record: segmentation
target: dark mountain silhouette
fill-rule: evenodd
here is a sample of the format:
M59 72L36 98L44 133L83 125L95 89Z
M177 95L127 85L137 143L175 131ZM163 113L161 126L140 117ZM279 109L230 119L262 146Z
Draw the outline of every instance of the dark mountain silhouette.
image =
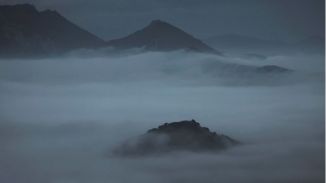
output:
M130 140L115 149L114 153L118 155L142 155L162 153L167 153L173 151L188 151L199 152L206 151L213 152L223 150L235 145L239 144L239 142L227 136L213 132L211 132L207 127L202 127L199 123L194 120L189 121L184 121L168 123L161 125L157 128L150 129L147 133L135 139Z
M176 50L183 49L191 51L200 52L214 53L218 54L219 52L210 47L198 39L194 38L193 36L174 26L166 22L159 20L154 20L146 27L127 36L122 38L109 41L108 45L119 49L142 48L147 50L160 51L171 51Z
M99 46L103 46L105 42L92 34L82 29L65 18L55 11L50 10L38 11L33 5L27 4L22 4L18 5L10 5L0 6L0 56L28 56L41 55L58 54L78 48L94 48Z
M291 70L286 68L274 65L267 65L263 66L256 68L256 71L260 73L284 73L291 72Z

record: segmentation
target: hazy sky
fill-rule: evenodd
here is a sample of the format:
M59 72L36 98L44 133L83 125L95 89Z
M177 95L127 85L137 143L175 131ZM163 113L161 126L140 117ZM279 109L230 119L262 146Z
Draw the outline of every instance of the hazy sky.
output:
M38 9L55 9L72 21L92 32L104 39L110 39L123 36L136 30L144 26L154 19L162 19L180 27L198 37L203 38L221 34L241 34L272 39L292 39L315 35L324 36L324 0L221 0L120 0L19 0L0 0L0 4L32 3L36 5Z

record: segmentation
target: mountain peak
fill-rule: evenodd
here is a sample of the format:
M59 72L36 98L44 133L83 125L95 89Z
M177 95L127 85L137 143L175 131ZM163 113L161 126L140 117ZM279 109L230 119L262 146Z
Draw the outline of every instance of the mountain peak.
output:
M34 5L26 3L27 4L23 4L7 5L0 5L0 11L4 12L8 12L7 11L12 13L13 12L30 13L37 13L38 11Z
M0 5L0 8L14 8L29 9L36 9L34 5L27 3L25 3L23 4L6 5Z
M47 9L43 11L40 13L54 14L60 14L55 10L53 10Z
M147 26L142 29L135 32L127 36L122 38L109 41L109 45L120 49L141 48L145 48L146 50L159 51L187 50L190 51L201 52L218 53L218 52L201 41L177 27L166 22L161 20L153 20Z
M32 4L19 4L15 5L6 5L0 6L0 56L10 57L33 56L60 54L74 49L85 48L94 48L105 45L105 42L74 24L62 16L57 11L51 10L38 11Z
M157 20L152 20L150 24L153 25L166 24L168 23L159 19L155 19Z
M163 21L159 19L155 19L157 20L152 20L148 26L146 27L176 27L172 25L167 22Z

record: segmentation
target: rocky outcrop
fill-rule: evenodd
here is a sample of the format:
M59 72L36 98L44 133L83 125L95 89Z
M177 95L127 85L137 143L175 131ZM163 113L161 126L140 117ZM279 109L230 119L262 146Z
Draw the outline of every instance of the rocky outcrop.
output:
M126 156L156 154L166 153L176 151L207 152L215 152L226 149L235 145L239 144L239 142L225 135L210 131L207 127L202 127L199 123L194 120L189 121L184 121L168 123L165 123L157 128L150 129L145 134L133 139L131 139L119 146L114 150L114 154Z

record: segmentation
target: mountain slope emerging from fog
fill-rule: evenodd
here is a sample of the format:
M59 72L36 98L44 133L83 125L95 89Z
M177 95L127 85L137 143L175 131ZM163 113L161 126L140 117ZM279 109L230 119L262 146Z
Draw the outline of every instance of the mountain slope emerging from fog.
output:
M7 57L16 56L32 56L58 54L75 49L82 48L93 48L104 45L104 41L74 24L62 16L57 12L52 10L38 11L33 5L27 4L21 4L19 5L10 5L0 6L0 56L9 56Z
M150 129L147 133L143 135L138 138L127 142L118 148L114 152L118 155L143 155L161 153L167 153L173 151L192 151L196 152L209 151L215 151L223 150L235 145L239 144L239 142L225 135L219 134L215 132L211 132L208 128L202 127L199 123L194 120L189 121L185 120L185 121L174 122L170 123L165 123L157 128Z
M193 36L174 26L166 22L159 20L154 20L146 27L127 36L122 38L109 41L107 45L120 49L143 48L146 50L161 51L170 51L183 49L186 50L198 52L214 53L218 54L219 52L210 47L198 39L194 38Z

